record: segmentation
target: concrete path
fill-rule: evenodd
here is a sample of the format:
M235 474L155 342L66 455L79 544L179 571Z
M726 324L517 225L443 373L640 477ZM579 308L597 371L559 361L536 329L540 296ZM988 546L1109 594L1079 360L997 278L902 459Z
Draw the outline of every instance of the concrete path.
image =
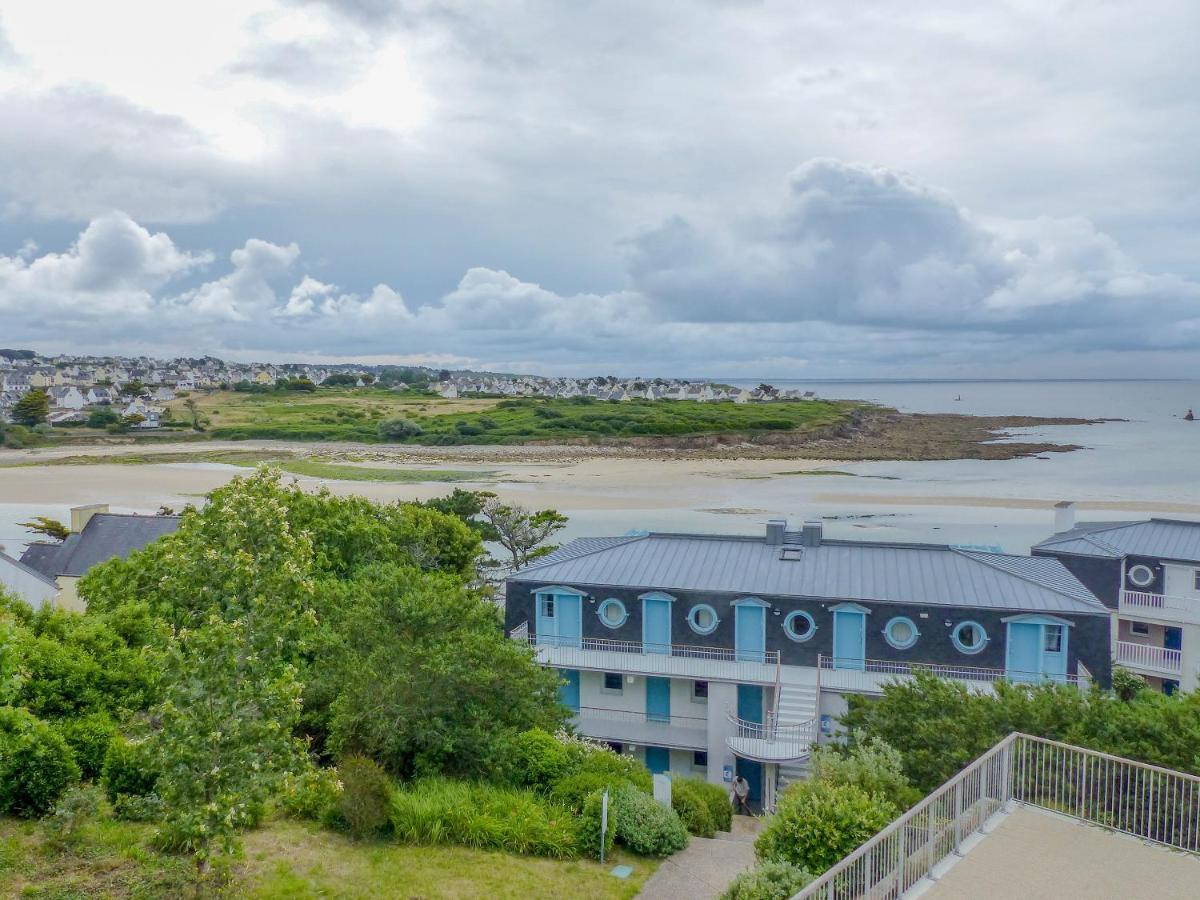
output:
M761 820L743 816L734 816L731 833L721 833L711 839L692 837L687 848L663 861L638 894L639 900L716 900L740 872L753 867L755 861L753 842L762 825Z

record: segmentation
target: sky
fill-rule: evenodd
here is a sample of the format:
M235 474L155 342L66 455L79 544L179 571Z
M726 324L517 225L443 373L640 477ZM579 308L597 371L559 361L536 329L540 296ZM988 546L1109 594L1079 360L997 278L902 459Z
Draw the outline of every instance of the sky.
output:
M0 344L52 352L222 356L230 360L398 362L538 373L718 377L1197 377L1200 364L1200 5L1195 0L960 2L673 0L210 0L206 2L9 0L0 7Z

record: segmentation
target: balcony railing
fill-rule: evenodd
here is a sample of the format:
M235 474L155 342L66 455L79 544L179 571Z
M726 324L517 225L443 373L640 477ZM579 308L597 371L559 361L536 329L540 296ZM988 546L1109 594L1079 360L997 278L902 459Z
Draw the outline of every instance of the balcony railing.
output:
M792 900L872 898L895 900L914 887L928 885L936 867L951 854L960 854L963 842L971 834L990 831L989 818L1018 802L1179 850L1200 853L1200 777L1014 732L794 896Z
M1119 612L1151 619L1183 622L1193 624L1200 624L1200 599L1166 595L1138 591L1122 590L1119 599Z
M812 746L817 740L818 728L816 720L811 719L799 723L787 724L774 721L772 716L765 724L742 719L730 710L726 715L734 728L734 734L726 739L727 746L738 756L764 762L778 762L799 760L808 756Z
M821 654L818 658L822 690L846 690L865 693L882 693L883 686L890 680L907 678L921 672L941 678L959 681L976 690L989 690L997 682L1033 683L1054 682L1072 684L1084 689L1090 687L1090 677L1084 669L1080 674L1066 675L1016 671L1007 669L903 662L883 660L832 657Z
M536 649L542 662L555 667L607 671L636 672L646 674L724 680L766 684L774 684L780 659L778 651L741 651L728 648L673 644L658 644L600 638L565 638L530 634L527 621L509 632L512 639L528 644Z
M1178 675L1182 673L1182 652L1178 650L1131 642L1117 641L1116 662L1120 665L1143 669L1148 669L1167 674Z
M580 707L572 718L577 729L586 736L625 743L648 744L702 750L707 748L707 718L595 707Z

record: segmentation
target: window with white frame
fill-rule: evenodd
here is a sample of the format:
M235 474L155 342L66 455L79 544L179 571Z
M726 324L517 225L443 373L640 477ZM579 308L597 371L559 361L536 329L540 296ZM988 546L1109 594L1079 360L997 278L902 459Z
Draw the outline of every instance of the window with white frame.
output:
M1059 653L1062 651L1063 638L1063 626L1056 624L1048 624L1044 626L1044 652Z
M542 595L540 599L542 606L542 616L546 618L555 618L555 599L554 595Z
M1149 636L1150 632L1150 628L1148 623L1136 621L1130 621L1129 626L1130 633L1133 635L1142 636Z
M1154 580L1154 572L1149 566L1142 564L1138 564L1131 567L1128 572L1128 577L1130 582L1137 587L1144 588L1151 586Z

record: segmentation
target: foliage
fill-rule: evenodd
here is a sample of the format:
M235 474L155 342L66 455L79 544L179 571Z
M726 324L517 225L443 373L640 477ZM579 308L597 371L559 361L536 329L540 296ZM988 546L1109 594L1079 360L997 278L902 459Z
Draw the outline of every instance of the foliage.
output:
M398 789L393 796L391 818L394 835L401 842L419 844L454 844L480 849L494 849L523 854L565 859L579 856L579 835L574 820L565 809L546 802L531 791L443 778L421 779Z
M505 755L507 763L513 774L514 782L521 785L545 790L565 776L572 764L568 749L551 733L541 728L534 728L517 734Z
M1121 700L1128 701L1132 700L1143 690L1148 686L1145 679L1140 675L1122 667L1115 667L1112 672L1111 681L1112 690Z
M754 843L759 860L789 862L819 875L888 824L899 811L889 801L868 794L854 784L836 784L828 781L806 780L788 785L779 801L777 811Z
M101 771L101 780L110 803L117 804L122 797L142 797L153 793L159 776L158 761L154 758L153 749L146 741L133 741L117 736L108 745Z
M377 426L377 433L382 440L389 441L402 441L421 434L423 430L420 425L405 417L393 417L380 421Z
M665 857L686 847L689 839L687 830L675 811L657 802L653 797L634 788L626 786L617 790L611 799L616 817L617 839L632 852L648 856Z
M390 804L393 787L386 774L373 760L360 755L350 755L340 761L337 769L341 789L331 810L337 824L344 825L353 836L360 839L378 834L389 824Z
M617 822L614 810L611 804L612 798L611 794L606 828L604 827L603 798L603 790L597 790L588 795L583 802L578 815L577 824L578 842L581 853L588 856L609 858L615 844ZM603 843L603 853L600 852Z
M899 809L906 809L921 799L921 792L911 786L903 770L904 761L900 752L880 738L859 735L853 743L844 747L830 745L818 748L812 753L810 778L837 784L848 784L856 786L865 792L887 800Z
M362 752L380 762L391 774L401 777L437 773L472 775L501 768L501 758L515 734L535 726L555 728L566 714L557 700L557 674L538 665L529 649L505 638L496 607L464 587L458 577L393 566L379 566L344 586L346 602L336 614L339 643L327 656L324 677L338 689L331 708L330 749L334 752Z
M100 810L102 794L100 790L93 785L74 787L65 792L55 805L52 814L44 820L44 829L51 844L58 846L66 846L75 843L82 825L95 818Z
M118 423L120 419L120 415L115 410L106 406L93 409L88 415L86 421L87 427L100 429Z
M48 393L40 388L28 392L21 397L11 409L10 414L13 421L18 424L32 427L45 422L49 414L50 406Z
M282 807L287 814L295 818L319 821L328 816L337 803L343 789L337 769L309 766L298 774L285 777L281 794Z
M117 734L117 726L107 712L101 711L80 716L59 720L56 725L72 752L84 779L96 779L102 771L110 744Z
M70 530L67 526L55 519L44 516L37 516L31 521L18 523L19 527L23 527L33 534L39 534L60 542L65 540L70 534Z
M510 555L505 564L509 570L514 571L553 551L557 545L546 544L549 538L566 526L568 519L553 509L549 509L532 512L518 505L502 503L496 496L488 496L482 505L480 516L489 525L495 541Z
M80 772L69 747L57 731L21 707L0 706L0 812L25 817L38 817L49 811L69 785L79 780Z
M699 778L673 778L672 783L672 806L679 814L690 833L700 836L711 837L717 831L729 831L732 823L732 808L727 791L720 786L709 783Z
M753 869L739 874L722 896L722 900L788 900L813 880L814 876L801 867L782 861L767 861L760 864Z

